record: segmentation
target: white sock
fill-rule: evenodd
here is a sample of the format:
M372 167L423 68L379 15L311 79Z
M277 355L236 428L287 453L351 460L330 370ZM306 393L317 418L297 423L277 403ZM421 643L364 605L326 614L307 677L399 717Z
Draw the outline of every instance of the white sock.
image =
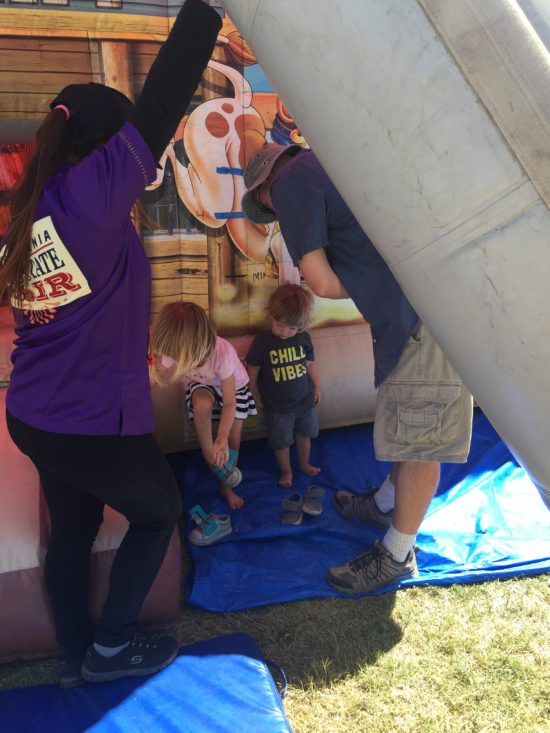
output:
M385 512L392 510L395 506L395 487L388 476L382 484L374 496L374 499L380 511Z
M94 642L93 646L95 650L102 656L110 658L114 656L124 649L128 646L130 642L126 642L126 643L116 647L106 646L100 645Z
M404 562L406 558L413 546L416 538L416 534L408 534L402 533L397 530L391 525L387 531L382 541L383 546L388 550L397 562Z

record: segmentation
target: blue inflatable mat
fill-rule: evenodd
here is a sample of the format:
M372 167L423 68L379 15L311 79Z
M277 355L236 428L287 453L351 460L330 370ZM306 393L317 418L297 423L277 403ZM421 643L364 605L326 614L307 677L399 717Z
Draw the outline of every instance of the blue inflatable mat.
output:
M170 666L151 677L129 678L101 684L87 684L62 692L55 684L0 691L0 730L4 733L199 733L292 733L272 677L253 640L245 634L231 634L182 648L178 657Z
M243 509L231 512L233 533L219 543L205 547L189 546L195 570L187 578L186 595L188 603L212 611L230 611L287 601L339 595L325 580L325 570L362 552L385 533L364 523L343 520L332 506L333 494L340 489L363 491L367 480L376 486L387 476L388 466L374 460L371 424L323 431L313 443L311 462L323 469L314 481L296 470L293 490L277 487L278 470L273 456L264 440L243 443L239 460L244 479L238 490L245 500ZM536 489L482 413L476 411L471 451L467 464L444 464L440 486L417 536L419 578L403 583L419 585L471 582L539 573L550 570L550 515ZM198 503L208 512L224 513L229 511L217 493L217 484L198 452L191 457L173 456L172 462L181 484L187 509ZM304 493L313 481L326 489L323 514L317 518L305 515L301 526L281 525L281 501L293 491ZM387 586L384 593L397 587Z

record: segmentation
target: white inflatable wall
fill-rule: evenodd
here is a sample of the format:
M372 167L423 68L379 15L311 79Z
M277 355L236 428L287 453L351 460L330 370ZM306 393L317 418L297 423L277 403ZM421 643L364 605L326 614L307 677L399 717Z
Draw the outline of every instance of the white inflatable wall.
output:
M544 493L550 486L550 212L507 142L417 1L385 0L223 0L226 9L252 47L265 72L355 214L392 269L412 303L459 372L492 423ZM536 48L543 71L550 68L545 47ZM501 0L508 12L516 2ZM529 24L517 5L519 22Z

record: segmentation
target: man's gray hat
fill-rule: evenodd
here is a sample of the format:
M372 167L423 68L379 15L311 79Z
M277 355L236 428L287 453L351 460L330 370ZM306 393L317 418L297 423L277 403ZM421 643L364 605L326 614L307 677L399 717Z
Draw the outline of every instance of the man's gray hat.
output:
M244 174L244 182L248 192L242 197L242 208L249 220L258 223L270 223L277 220L276 214L264 208L257 199L256 190L267 178L277 160L284 154L295 155L302 147L295 144L286 146L273 143L266 143L256 152L249 162Z

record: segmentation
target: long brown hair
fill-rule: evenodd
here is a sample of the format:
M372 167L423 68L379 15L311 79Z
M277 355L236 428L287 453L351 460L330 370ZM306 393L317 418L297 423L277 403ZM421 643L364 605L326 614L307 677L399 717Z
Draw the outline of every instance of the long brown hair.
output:
M65 112L61 109L53 109L47 116L37 132L36 139L36 150L28 165L12 201L10 224L0 252L0 298L4 295L17 303L24 299L25 279L29 268L31 252L31 232L37 205L47 180L53 175L68 158L70 153L70 139Z

